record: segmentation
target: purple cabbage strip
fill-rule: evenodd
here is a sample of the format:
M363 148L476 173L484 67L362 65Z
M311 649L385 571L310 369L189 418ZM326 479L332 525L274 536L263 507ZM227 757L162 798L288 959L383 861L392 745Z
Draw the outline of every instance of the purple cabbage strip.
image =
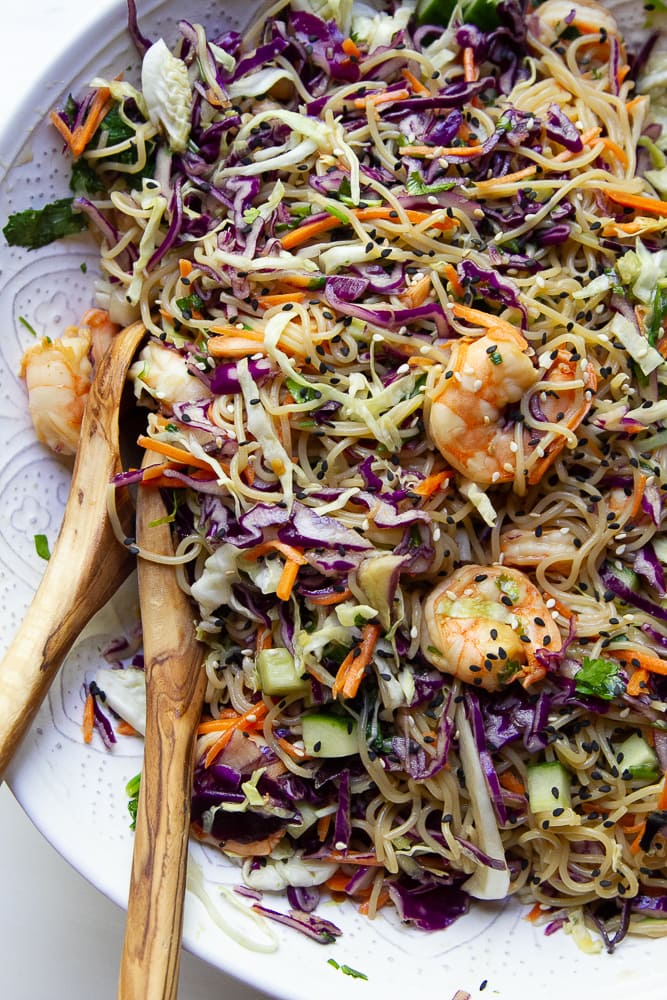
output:
M137 50L142 57L153 43L139 30L136 4L135 0L127 0L127 6L128 10L127 17L127 23L128 31Z
M666 594L666 586L664 569L661 562L657 556L651 543L649 542L636 552L633 567L635 572L646 580L651 587L658 593L659 597L664 597Z
M336 925L329 921L313 914L299 910L291 910L288 915L271 909L255 903L251 910L267 918L283 924L297 930L321 944L331 944L343 933Z
M478 753L480 762L498 821L503 827L507 822L507 815L501 787L487 745L481 708L477 696L471 691L466 691L464 698L464 704L469 723L470 723Z
M307 887L300 887L288 886L286 892L288 901L291 908L306 913L312 913L316 908L320 899L320 893L317 886Z
M350 771L348 767L342 771L339 779L338 792L338 805L335 818L334 835L334 846L337 851L344 851L348 848L351 835L351 820L350 816L351 808L350 777Z
M600 570L600 578L605 587L612 593L626 603L636 607L650 615L662 621L667 622L667 609L634 590L629 586L615 573L610 563L604 563Z
M468 895L461 889L448 884L427 883L423 885L403 877L395 881L386 883L387 888L402 921L413 925L421 930L430 931L443 930L468 912L470 903Z
M579 131L576 127L564 113L558 104L552 103L548 110L545 126L546 134L553 140L557 142L573 153L578 153L584 148Z

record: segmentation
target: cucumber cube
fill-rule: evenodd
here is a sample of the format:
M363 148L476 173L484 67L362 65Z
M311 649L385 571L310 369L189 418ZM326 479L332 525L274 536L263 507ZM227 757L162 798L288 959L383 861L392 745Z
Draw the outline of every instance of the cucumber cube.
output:
M294 659L287 649L278 647L261 650L257 657L256 663L260 686L263 693L272 696L280 696L297 693L306 694L310 689L308 682L303 680L298 671Z
M541 763L530 766L527 771L528 796L530 809L534 813L551 812L555 809L567 809L571 808L570 774L559 761Z
M646 741L638 734L633 734L617 747L619 766L622 772L629 772L632 778L649 781L656 781L660 775L660 771L658 759L654 751Z
M357 724L355 720L348 716L340 716L321 713L310 713L302 717L302 736L306 752L309 756L316 757L331 758L349 756L358 752Z

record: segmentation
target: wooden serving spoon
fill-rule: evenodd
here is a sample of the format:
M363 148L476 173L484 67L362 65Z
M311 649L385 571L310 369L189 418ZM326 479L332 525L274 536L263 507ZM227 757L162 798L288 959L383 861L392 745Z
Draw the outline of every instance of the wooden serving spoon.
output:
M190 806L197 724L200 719L206 687L202 648L195 638L194 615L190 602L178 585L173 567L138 557L140 599L146 676L147 708L143 766L140 787L126 925L119 979L118 1000L172 1000L177 996L190 816ZM140 489L137 510L137 542L142 549L163 555L174 555L170 525L164 521L167 512L158 490L145 488ZM160 457L148 451L143 465L161 461Z
M90 619L111 598L133 567L134 559L114 536L107 512L106 492L109 481L119 469L119 407L128 369L145 331L144 325L138 321L118 334L97 369L86 405L70 491L59 535L41 583L17 633L0 664L0 781L72 645Z

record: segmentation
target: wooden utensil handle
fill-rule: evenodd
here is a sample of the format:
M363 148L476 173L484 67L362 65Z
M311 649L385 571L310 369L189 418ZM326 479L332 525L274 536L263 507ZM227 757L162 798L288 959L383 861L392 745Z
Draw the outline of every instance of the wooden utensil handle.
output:
M118 334L97 369L86 405L70 491L59 536L40 586L19 630L0 665L0 780L34 717L67 653L82 630L92 617L112 596L129 573L133 563L129 553L114 537L107 514L107 486L118 465L118 405L127 370L145 330L143 324L137 323ZM121 497L119 511L129 526L133 521L132 505Z
M0 666L0 781L34 718L52 682L75 640L93 616L113 595L132 569L132 562L127 552L117 541L110 529L100 535L100 543L108 552L107 558L94 575L87 590L82 593L78 583L79 576L88 574L76 567L76 548L68 537L72 532L65 532L65 540L56 547L34 599Z
M126 927L119 980L118 1000L173 1000L177 994L180 959L192 778L197 728L206 687L206 675L202 665L202 651L194 636L194 614L187 598L178 586L173 567L139 558L139 574L147 690L147 711L143 769L140 789ZM138 544L154 552L173 552L169 525L163 524L146 531L141 526L164 518L166 511L157 490L142 490L138 512Z

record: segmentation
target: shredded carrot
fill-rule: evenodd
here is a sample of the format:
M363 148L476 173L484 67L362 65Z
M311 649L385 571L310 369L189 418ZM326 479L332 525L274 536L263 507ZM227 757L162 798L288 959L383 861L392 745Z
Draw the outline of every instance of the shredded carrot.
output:
M526 790L522 781L511 771L505 771L497 777L502 787L511 792L520 795L525 795Z
M119 735L130 736L139 735L135 729L130 724L123 720L121 720L117 726L116 731Z
M390 896L388 890L382 890L378 896L375 905L375 909L378 910L388 904L390 900ZM358 911L361 915L368 916L370 909L370 900L365 900L359 904Z
M296 746L283 737L277 737L276 742L281 749L289 756L293 759L299 761L308 759L308 755L304 749Z
M635 697L639 696L647 687L650 675L647 670L640 668L634 671L627 684L627 691L628 695Z
M424 356L409 356L406 363L411 367L429 367L435 364L435 360Z
M240 358L259 353L266 354L266 348L253 337L246 337L244 330L240 335L234 336L226 335L226 336L210 338L207 345L209 353L216 357Z
M452 312L458 318L492 331L494 336L505 335L523 348L527 347L527 343L521 334L514 326L498 317L459 303L452 303Z
M266 702L260 701L246 712L233 719L225 719L215 720L218 724L217 729L210 728L203 731L208 732L214 732L219 731L221 734L207 752L205 759L205 767L209 767L228 743L235 731L250 731L259 728L268 711ZM202 727L208 724L203 722L198 728L198 734L202 733Z
M463 298L465 294L465 290L462 285L455 267L450 263L445 263L442 268L444 275L451 286L454 293L458 298Z
M667 216L667 201L639 195L632 194L625 192L607 188L603 191L612 201L623 206L663 216Z
M347 887L351 880L351 876L350 875L340 871L335 871L329 878L325 880L324 885L331 891L341 893L345 892Z
M415 308L423 304L427 297L431 289L431 279L430 274L425 274L407 289L400 297L401 302L409 308Z
M329 813L319 818L316 825L317 836L320 843L324 843L326 839L332 820L332 814Z
M647 99L645 95L638 95L626 103L626 110L631 113L640 103Z
M640 514L642 500L648 478L646 474L640 473L637 479L637 483L632 498L632 504L629 515L631 520L635 519Z
M174 445L142 435L137 438L137 444L143 448L166 456L184 465L201 469L211 472L211 466L205 461Z
M276 551L281 553L287 559L302 565L306 564L307 560L300 549L276 539L272 539L261 543L254 547L243 552L244 558L250 559L254 559L266 554L271 551Z
M375 92L354 100L353 103L356 108L363 109L368 106L376 107L382 104L403 100L410 96L409 92L405 89L398 90Z
M271 294L259 296L257 300L260 306L264 308L270 308L277 305L290 304L302 302L306 297L306 292L291 292L287 293Z
M73 134L71 146L71 150L74 157L78 157L82 154L111 107L110 100L111 94L109 88L102 87L97 90L83 123Z
M296 579L298 574L300 563L290 559L285 562L276 590L276 595L280 601L287 601L290 599Z
M355 59L359 59L362 57L362 53L352 38L348 37L343 40L341 47L344 53L348 56Z
M321 596L309 596L308 599L312 604L319 606L331 606L348 600L352 595L352 591L346 588L345 590Z
M87 744L91 743L93 735L94 717L95 708L93 695L89 693L86 698L84 706L82 725L83 740Z
M185 258L179 258L179 273L181 278L185 278L188 277L192 270L192 263L189 259Z
M272 648L273 644L272 631L268 628L262 627L258 629L256 637L256 650L259 651Z
M332 689L332 693L335 698L339 693L345 698L351 698L355 696L359 688L366 667L370 662L382 628L378 625L369 623L363 626L360 645L353 648L340 665Z
M180 463L168 461L154 465L148 466L142 471L142 482L149 482L155 479L162 477L165 471L180 467Z
M401 74L403 77L411 86L414 93L418 93L424 95L431 96L431 93L427 87L411 72L407 69L402 69Z
M625 64L619 68L617 72L617 79L619 86L620 86L627 76L630 71L630 67L629 64Z
M483 153L483 147L480 143L475 145L448 147L435 147L423 145L407 145L400 148L400 155L407 156L431 158L452 157L467 157Z
M463 60L464 78L465 82L475 82L478 78L478 70L475 64L474 55L474 50L470 47L465 47L463 51Z
M336 862L343 864L357 865L367 867L383 867L384 863L371 854L367 853L339 852L334 850L325 850L320 857L320 860L326 861L331 863Z
M444 470L430 475L409 490L410 492L421 496L427 497L431 496L435 493L450 479L452 474L451 470Z
M261 343L264 341L264 331L247 329L237 326L214 325L209 328L211 333L216 334L216 336L209 339L207 343L207 348L211 354L215 354L215 346L223 346L217 344L218 340L222 340L228 337L241 337Z
M640 852L641 848L640 844L644 834L646 826L646 821L642 822L642 823L638 833L634 840L630 845L630 852L634 855Z
M537 165L533 165L506 175L476 182L475 189L483 193L498 187L517 182L532 176L537 172Z
M652 673L663 675L667 675L667 660L661 658L654 654L633 649L631 650L616 650L608 648L605 653L631 665L636 668Z
M663 358L667 358L667 335L663 335L660 339L656 344L656 350L661 354Z
M289 250L301 245L310 239L323 233L346 224L336 216L328 216L321 219L305 223L285 235L281 241L283 248ZM392 209L378 208L353 209L350 214L362 221L387 221L400 223L401 219L398 212ZM433 214L414 210L404 210L404 214L411 223L416 224L429 220ZM444 230L458 226L457 220L445 217L433 221L433 227Z
M539 917L543 915L544 911L542 908L542 904L536 902L524 919L530 922L535 922Z

